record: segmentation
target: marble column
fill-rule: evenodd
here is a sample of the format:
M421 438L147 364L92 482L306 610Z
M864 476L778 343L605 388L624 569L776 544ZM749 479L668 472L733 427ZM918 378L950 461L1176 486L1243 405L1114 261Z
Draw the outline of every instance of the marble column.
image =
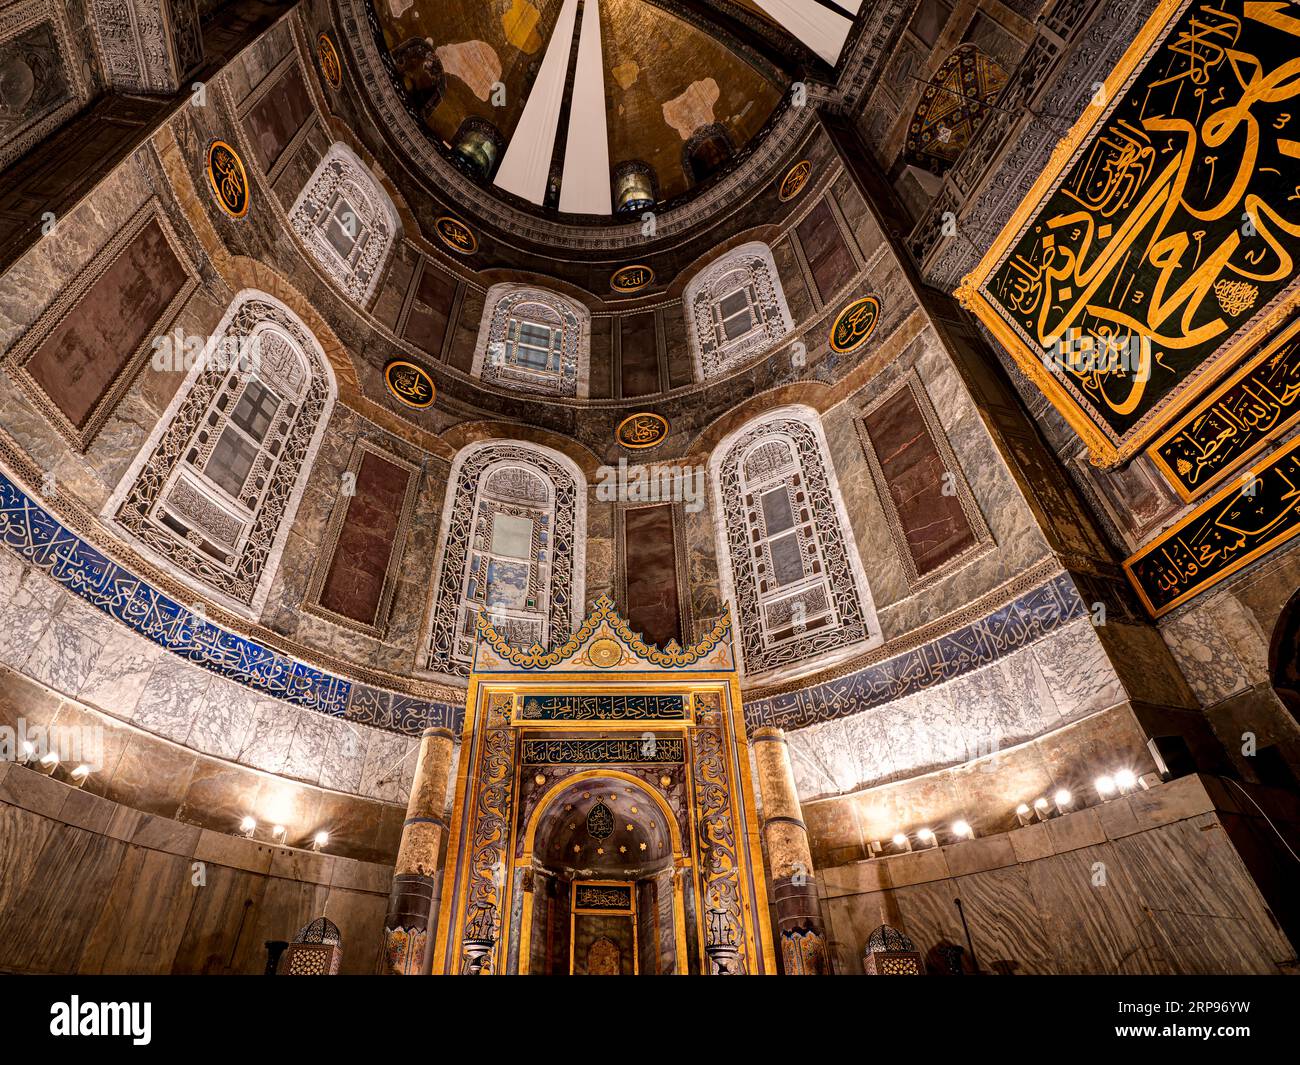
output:
M788 746L782 729L763 726L751 735L751 745L755 755L763 812L763 830L773 891L784 970L787 975L821 975L831 973L807 832L796 790Z
M388 973L395 975L424 975L431 970L431 935L435 934L440 890L438 863L447 828L444 814L454 737L448 729L435 727L424 730L422 737L397 859L385 927Z

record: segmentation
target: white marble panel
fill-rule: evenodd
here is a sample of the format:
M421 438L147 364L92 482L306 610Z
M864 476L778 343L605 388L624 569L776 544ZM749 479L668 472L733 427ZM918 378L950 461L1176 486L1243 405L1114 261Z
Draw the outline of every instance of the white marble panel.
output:
M842 793L854 787L856 774L856 763L848 747L841 721L828 721L786 734L797 791L802 798L811 798Z
M259 703L267 698L245 686L214 676L185 741L188 747L222 758L231 759L237 758L257 718Z
M132 723L146 730L181 743L185 743L214 675L171 654L164 654L157 661L132 715Z
M1089 618L1082 618L1065 627L1049 642L1036 644L1033 650L1063 721L1074 720L1103 710L1122 702L1127 696Z
M332 733L332 718L318 712L304 711L299 714L299 723L291 741L284 772L293 778L314 784L319 782L322 766Z
M1212 705L1231 695L1252 686L1250 671L1238 655L1224 633L1224 615L1232 610L1218 605L1231 597L1219 596L1199 604L1193 609L1160 627L1161 635L1197 698L1205 706ZM1232 600L1239 612L1241 606Z
M855 762L854 787L867 786L890 779L896 771L892 752L885 731L884 720L880 708L873 708L841 720L846 747Z
M62 593L58 586L35 571L30 571L9 551L0 552L0 662L18 670L23 670L50 620Z
M326 718L330 726L330 736L321 765L319 786L347 792L359 791L367 752L374 729L340 718Z
M78 699L122 720L130 720L156 663L166 652L156 644L119 625L114 624L93 666L76 695Z
M408 800L419 743L405 736L376 731L372 735L367 751L362 773L360 790L361 794L388 802L404 803Z
M283 773L288 763L290 747L302 712L288 704L272 698L262 697L256 704L257 716L245 739L238 756L239 762L273 773Z
M51 620L38 640L24 670L31 676L60 694L75 696L89 675L111 632L114 623L100 612L77 597L65 592L62 597Z

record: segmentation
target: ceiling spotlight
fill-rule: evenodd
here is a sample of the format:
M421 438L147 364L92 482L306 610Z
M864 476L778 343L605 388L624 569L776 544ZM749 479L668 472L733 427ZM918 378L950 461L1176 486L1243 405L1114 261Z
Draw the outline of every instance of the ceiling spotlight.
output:
M1063 788L1057 790L1053 798L1058 813L1064 814L1072 804L1072 796L1069 790Z
M1135 787L1137 783L1136 775L1132 771L1127 769L1123 769L1114 773L1114 781L1121 793L1127 792Z
M240 823L240 833L246 838L252 838L257 826L256 820L251 816L244 816Z
M69 782L73 787L81 788L89 777L91 770L90 764L81 763L70 773Z
M936 843L934 832L926 826L917 831L918 839L924 844L932 846Z
M1028 805L1024 803L1020 803L1016 808L1015 812L1020 824L1022 827L1028 825L1031 821L1030 809Z
M40 758L38 762L38 767L41 772L46 775L52 774L59 764L59 755L54 751L49 751Z
M893 835L892 840L894 847L901 851L910 851L911 847L909 839L906 834L900 832Z
M1049 811L1050 805L1046 797L1040 797L1034 801L1034 809L1037 816L1040 821L1045 821L1049 816Z
M322 830L316 833L313 839L312 849L319 852L329 842L329 832Z
M1117 786L1114 778L1108 775L1103 775L1096 778L1094 782L1094 787L1097 793L1103 800L1111 798L1116 794Z
M284 845L287 834L286 828L282 825L276 824L272 830L272 837L275 842L280 845Z
M951 829L952 833L959 838L973 838L973 832L969 824L964 820L958 820L952 824Z

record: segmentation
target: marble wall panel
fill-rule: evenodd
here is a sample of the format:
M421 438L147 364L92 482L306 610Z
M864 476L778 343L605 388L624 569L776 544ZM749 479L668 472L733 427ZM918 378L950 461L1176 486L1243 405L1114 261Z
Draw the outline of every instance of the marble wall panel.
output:
M141 695L131 719L138 727L184 744L214 677L172 656L165 656L158 660Z
M114 630L112 622L77 598L64 593L25 667L26 673L57 691L68 693L77 693L90 676L107 640Z

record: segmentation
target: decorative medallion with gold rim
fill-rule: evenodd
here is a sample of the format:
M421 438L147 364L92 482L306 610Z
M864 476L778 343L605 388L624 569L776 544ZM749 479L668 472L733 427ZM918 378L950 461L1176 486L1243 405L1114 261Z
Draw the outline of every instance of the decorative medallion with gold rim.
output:
M317 38L317 58L322 75L328 84L335 89L340 89L342 82L342 67L336 46L329 34L323 32Z
M829 342L832 350L841 354L853 351L866 341L872 332L879 317L880 305L878 299L873 296L865 296L855 300L843 309L836 318L831 328Z
M652 412L639 412L628 416L620 422L615 431L616 442L623 447L636 450L652 448L661 443L666 437L669 431L669 424L665 418Z
M613 291L623 293L631 293L639 291L654 283L655 274L652 268L643 264L634 264L619 268L611 275L610 286Z
M242 218L248 213L250 202L250 190L246 171L242 160L234 148L224 141L216 140L208 148L206 169L210 184L222 209L233 218Z
M443 244L458 254L467 255L474 254L478 248L478 241L474 233L466 224L451 216L444 215L435 220L435 231Z
M792 200L801 193L810 177L812 169L810 161L805 159L792 166L782 180L779 190L779 198L782 203Z
M417 409L423 409L432 405L436 396L436 388L430 375L418 365L405 359L394 359L387 363L384 370L384 377L386 385L395 398L405 405Z

